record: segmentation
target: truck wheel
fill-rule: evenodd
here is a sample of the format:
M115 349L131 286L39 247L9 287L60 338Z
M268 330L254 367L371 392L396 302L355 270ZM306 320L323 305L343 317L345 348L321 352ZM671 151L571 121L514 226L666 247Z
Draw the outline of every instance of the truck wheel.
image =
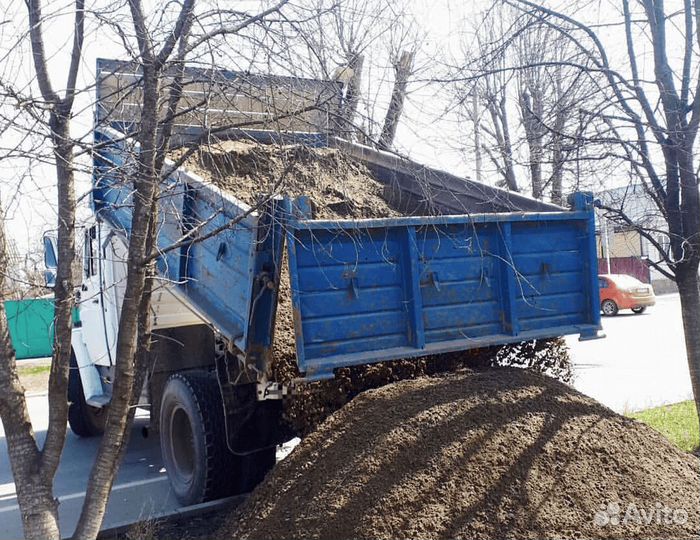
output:
M68 419L69 425L74 434L80 437L89 437L98 436L103 434L107 413L107 407L99 408L90 406L86 402L84 396L83 388L76 359L72 353L70 363L68 394L69 405L68 414Z
M160 413L160 442L163 460L176 498L182 505L190 505L238 493L242 489L241 471L242 459L229 452L226 441L223 405L217 381L214 377L204 372L186 372L172 374L167 381L162 395Z

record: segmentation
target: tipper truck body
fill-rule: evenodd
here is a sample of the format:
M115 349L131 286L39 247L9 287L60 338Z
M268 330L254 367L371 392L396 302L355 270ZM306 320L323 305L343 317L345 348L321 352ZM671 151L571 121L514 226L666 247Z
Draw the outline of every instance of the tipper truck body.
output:
M250 92L250 76L222 71L219 75L230 84L247 85L246 101L223 91L208 103L222 115L254 115L258 122L244 134L265 143L280 137L293 142L335 147L366 165L386 187L385 196L399 200L411 214L425 210L428 199L433 215L360 220L317 220L305 198L272 197L257 210L190 171L179 167L161 184L158 205L158 282L152 300L153 329L157 336L141 401L151 409L151 431L159 433L164 461L176 495L185 505L250 489L274 463L276 446L290 436L282 421L282 398L295 387L280 384L271 377L273 336L283 254L287 254L296 340L299 385L332 377L337 368L572 334L587 338L597 337L600 325L593 199L586 193L574 193L570 210L470 181L330 135L329 120L340 102L340 86L333 82L255 76L258 93ZM133 192L129 176L136 149L127 132L138 122L138 70L123 62L102 60L98 62L92 221L84 228L84 262L77 321L74 328L70 396L70 425L80 436L99 435L111 395L118 323L124 292ZM297 96L326 104L296 124L290 120L280 134L265 124L269 109L257 105L251 96L266 100L272 89L279 94L294 87ZM176 126L177 144L192 143L207 129L197 118ZM202 72L193 69L186 72L195 92ZM220 138L241 136L241 129L217 133Z

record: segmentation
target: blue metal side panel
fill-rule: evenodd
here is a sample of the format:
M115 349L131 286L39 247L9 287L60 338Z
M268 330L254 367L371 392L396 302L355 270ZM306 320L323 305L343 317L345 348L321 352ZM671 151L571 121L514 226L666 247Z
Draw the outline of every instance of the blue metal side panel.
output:
M589 329L581 332L580 339L595 339L598 335L598 331L601 327L600 294L599 287L597 253L595 231L594 197L592 193L584 192L577 192L572 195L573 207L575 211L587 214L587 220L579 236L579 244L581 251L584 255L584 270L585 278L584 289L588 306L587 312L590 319L591 327L596 330Z
M158 204L158 246L162 252L157 262L159 273L165 278L179 286L188 300L221 333L232 340L243 351L247 351L254 285L259 258L262 254L258 249L258 219L256 215L243 216L248 210L247 206L185 171L179 170L162 183ZM93 204L97 215L129 237L133 207L133 188L128 171L134 167L128 147L129 140L119 140L119 133L106 128L95 132L97 142L117 141L102 148L95 158ZM182 243L183 235L195 229L197 237L205 237L218 229L223 229L210 238L194 243L185 243L178 249L170 249L175 243Z
M495 332L500 333L502 325L498 285L498 259L492 255L497 246L496 229L491 225L484 225L477 229L469 222L458 224L419 227L417 233L420 265L423 318L426 330L426 344L440 343L458 339L476 339Z
M191 219L199 234L203 237L221 228L225 229L210 238L190 245L184 253L186 274L179 278L188 299L201 309L210 321L225 335L233 340L241 350L246 351L249 314L251 308L253 283L255 278L255 263L257 236L257 224L244 221L227 226L242 211L235 204L207 189L196 189L191 196Z
M590 270L587 253L590 211L581 207L577 211L546 214L509 214L331 222L306 220L290 220L288 232L290 272L297 339L297 354L300 371L310 379L329 377L337 367L576 333L595 333L600 328L596 305L593 310Z
M401 260L402 242L400 229L371 229L364 231L340 232L325 230L294 236L289 243L290 272L299 358L324 358L343 352L368 353L379 348L384 349L409 345L410 317L403 279L406 270ZM299 271L291 271L292 266Z
M587 321L588 307L585 303L585 256L580 252L579 238L585 231L586 220L576 222L543 222L521 223L513 225L513 262L517 271L516 284L517 290L516 309L521 328L525 330L545 330L551 326L572 325Z

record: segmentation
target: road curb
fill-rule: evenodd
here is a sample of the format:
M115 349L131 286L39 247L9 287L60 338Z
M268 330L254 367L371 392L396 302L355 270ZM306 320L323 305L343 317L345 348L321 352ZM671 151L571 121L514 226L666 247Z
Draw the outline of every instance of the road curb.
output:
M127 532L133 527L140 523L144 523L156 520L164 520L174 518L184 518L205 513L211 511L238 506L246 499L247 494L243 494L225 498L180 508L167 512L150 516L146 519L130 522L125 522L100 531L97 537L98 540L112 540Z

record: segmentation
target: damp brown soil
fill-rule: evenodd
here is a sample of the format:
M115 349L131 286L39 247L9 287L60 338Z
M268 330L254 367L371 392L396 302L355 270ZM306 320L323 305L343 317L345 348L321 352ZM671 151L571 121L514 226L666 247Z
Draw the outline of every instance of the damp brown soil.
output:
M697 538L700 530L700 458L682 452L650 427L619 415L558 381L516 368L495 368L399 382L363 393L328 418L268 475L243 505L233 512L213 537L223 539L388 539L403 538L444 539L657 538Z

